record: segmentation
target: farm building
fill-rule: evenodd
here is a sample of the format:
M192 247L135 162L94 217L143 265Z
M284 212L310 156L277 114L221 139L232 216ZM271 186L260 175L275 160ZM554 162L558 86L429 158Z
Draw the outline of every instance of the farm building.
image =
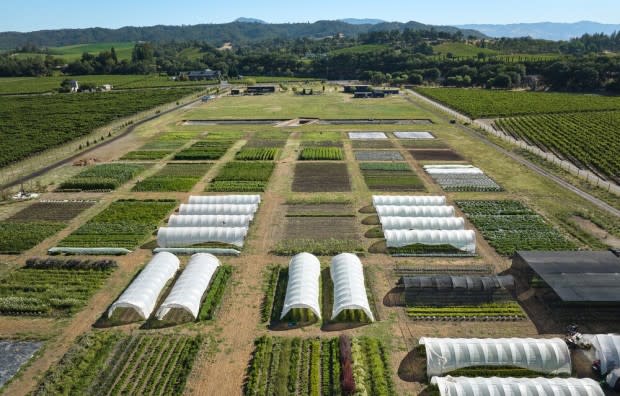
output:
M204 69L206 70L192 71L191 71L186 74L189 80L195 81L200 80L216 80L220 78L221 77L221 73L220 71L216 71L209 69Z
M514 278L510 276L465 276L437 275L435 276L406 276L399 279L398 286L402 296L400 300L403 305L410 306L462 305L469 304L475 305L490 302L511 300L508 290L514 288Z
M470 254L475 254L476 250L476 236L474 231L470 230L385 230L384 233L387 246L396 248L419 244L420 245L438 246L439 245L449 245L455 248Z
M189 314L195 320L198 316L203 295L207 289L212 278L220 265L219 261L215 256L205 253L199 253L192 256L190 260L159 309L157 313L157 318L162 321L170 313L179 310Z
M370 309L366 292L364 275L362 263L356 255L348 253L343 253L332 258L330 269L330 273L334 287L334 298L332 316L332 320L336 319L340 313L346 310L361 310L365 313L369 320L374 322L374 316Z
M154 309L160 294L167 282L173 278L179 268L180 261L175 255L165 252L156 254L153 258L115 302L113 303L108 312L108 317L111 318L117 309L124 309L134 312L141 320L145 320L150 316Z
M458 369L470 367L489 366L501 367L508 366L521 368L540 373L556 375L571 374L571 355L566 343L560 338L544 339L522 338L487 339L435 338L422 337L418 342L426 348L427 372L428 377L443 375Z
M233 245L239 247L243 247L245 238L248 231L248 227L162 227L158 229L157 238L157 242L160 247L165 248L172 248L189 247L211 243L219 243Z
M311 254L307 253L301 253L294 256L289 263L288 277L288 282L285 299L280 318L283 319L292 309L308 309L312 311L317 318L321 318L319 302L319 282L321 270L318 258Z
M465 396L482 395L505 396L546 396L550 395L559 396L604 396L603 390L597 382L588 378L583 379L571 378L501 378L497 377L489 378L451 377L432 377L431 384L438 386L439 396Z
M575 251L541 252L517 251L513 259L512 269L524 275L531 284L535 284L538 290L547 291L547 297L568 304L609 304L616 305L620 303L620 259L608 251Z
M259 95L278 92L277 91L277 89L276 85L258 84L259 85L248 86L246 91L248 94L255 95Z

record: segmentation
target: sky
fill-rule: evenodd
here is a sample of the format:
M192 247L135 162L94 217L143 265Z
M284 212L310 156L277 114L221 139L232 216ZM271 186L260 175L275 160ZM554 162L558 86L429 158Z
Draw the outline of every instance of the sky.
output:
M268 0L229 0L225 1L197 0L168 1L164 0L54 0L0 0L0 31L28 31L48 29L97 27L116 28L124 26L149 26L158 24L173 25L190 25L202 23L225 23L240 17L259 18L271 23L304 22L328 19L353 18L372 18L404 22L412 20L428 24L443 25L470 24L499 24L529 22L573 22L585 20L607 23L620 24L620 5L618 0L520 0L516 1L488 0L441 0L437 1L421 0L316 0L310 1L290 0L285 2Z

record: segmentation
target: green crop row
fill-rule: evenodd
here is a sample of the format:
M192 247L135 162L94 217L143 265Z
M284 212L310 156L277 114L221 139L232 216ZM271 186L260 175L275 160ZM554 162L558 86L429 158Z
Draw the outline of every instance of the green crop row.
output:
M276 159L279 153L280 149L275 147L261 147L259 148L244 148L237 153L235 157L236 160L251 161L268 161Z
M214 275L201 307L198 318L201 321L214 319L217 310L221 304L223 296L233 272L233 267L229 266L221 266Z
M341 160L345 157L342 149L338 147L307 147L303 148L299 156L299 160Z
M176 160L216 160L221 158L234 143L234 140L218 139L210 139L208 140L198 141L188 148L176 154L174 158Z
M138 182L132 191L172 191L187 192L201 179L211 166L213 164L207 163L186 164L184 163L172 163L166 165L164 168L154 175L144 180Z
M159 160L164 158L172 153L172 151L158 150L138 150L136 151L132 151L124 155L120 160Z
M236 161L227 163L207 187L208 191L235 192L260 192L264 191L276 164L269 162Z
M0 222L0 254L18 254L37 245L47 238L55 234L64 228L67 224L56 222L8 222Z
M272 315L272 310L274 303L275 295L281 268L281 267L277 265L272 266L268 267L265 273L263 287L264 294L264 298L261 305L261 321L264 323L269 321Z
M291 256L303 252L307 252L321 256L330 256L339 254L343 252L360 252L364 250L360 242L356 240L341 240L332 238L327 240L302 239L286 240L278 243L273 250L273 254L284 256Z
M145 170L145 166L137 164L118 164L110 164L96 165L85 170L74 176L60 185L59 190L82 190L86 191L103 190L113 190L132 179L140 173Z

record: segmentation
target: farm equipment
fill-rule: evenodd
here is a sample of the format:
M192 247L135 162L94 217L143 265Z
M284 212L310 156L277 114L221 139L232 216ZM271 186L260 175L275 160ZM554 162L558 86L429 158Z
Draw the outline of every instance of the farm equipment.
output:
M569 348L574 349L583 349L587 350L591 348L592 344L584 337L582 333L580 333L577 325L572 324L567 327L565 341Z
M39 194L30 192L26 192L22 184L19 192L12 196L12 199L15 200L22 201L27 200L34 199L39 197Z

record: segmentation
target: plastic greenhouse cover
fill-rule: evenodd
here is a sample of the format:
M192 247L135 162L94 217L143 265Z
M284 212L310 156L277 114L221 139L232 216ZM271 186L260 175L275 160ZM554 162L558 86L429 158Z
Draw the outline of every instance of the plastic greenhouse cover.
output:
M370 309L366 292L362 263L356 255L349 253L343 253L334 257L331 262L330 272L334 287L334 300L331 320L335 319L341 312L347 309L360 309L364 311L370 320L374 322L374 317Z
M432 175L437 174L475 174L480 175L485 174L480 169L476 168L472 168L466 167L468 168L425 168L426 172Z
M170 293L162 304L157 313L158 320L162 320L166 316L171 309L183 309L192 315L195 320L198 316L202 297L210 283L213 276L220 265L219 260L213 255L206 253L199 253L192 256L189 262L175 283Z
M387 206L379 205L375 207L377 213L380 218L383 217L454 217L455 213L455 210L453 206Z
M441 396L604 396L603 390L597 382L589 378L578 379L574 378L500 378L496 377L486 378L455 377L447 376L445 377L433 377L431 383L437 386Z
M179 210L179 215L251 215L252 217L258 208L258 204L241 204L237 205L233 204L181 204Z
M431 245L450 245L475 255L476 247L476 239L475 232L471 230L386 230L384 231L387 247L403 247L414 244Z
M464 219L460 217L391 217L385 216L380 218L381 223L383 230L464 230Z
M248 227L252 219L251 215L171 215L168 221L168 227Z
M374 206L438 206L446 204L446 196L418 196L412 195L400 196L378 195L373 195L372 200Z
M601 374L606 374L611 371L620 367L620 334L598 334L592 336L592 343L595 349L596 356L600 361Z
M158 245L163 248L170 247L189 247L194 245L212 242L224 243L242 247L248 230L248 227L237 227L233 228L223 227L161 227L158 232L157 237Z
M412 132L402 131L396 131L398 132L394 132L394 134L397 138L404 139L435 139L431 132L423 131Z
M188 203L191 204L258 204L262 201L260 195L210 195L208 196L190 196Z
M321 316L319 302L319 282L321 269L319 261L317 257L309 253L301 253L296 255L290 260L288 274L288 282L284 304L280 318L284 318L291 309L298 308L303 308L310 309L320 320Z
M562 374L571 374L571 356L565 341L559 338L545 339L523 338L485 339L439 338L432 338L422 337L418 342L426 347L427 367L427 375L432 376L445 374L460 368L480 366L512 366L526 369L541 373L557 375Z
M349 132L348 135L349 135L349 139L386 139L388 138L386 134L382 132Z
M145 320L149 317L154 309L160 293L168 281L173 278L179 267L179 260L174 254L163 252L155 255L147 265L121 295L118 300L113 303L108 312L108 317L111 317L114 311L118 308L132 308Z

